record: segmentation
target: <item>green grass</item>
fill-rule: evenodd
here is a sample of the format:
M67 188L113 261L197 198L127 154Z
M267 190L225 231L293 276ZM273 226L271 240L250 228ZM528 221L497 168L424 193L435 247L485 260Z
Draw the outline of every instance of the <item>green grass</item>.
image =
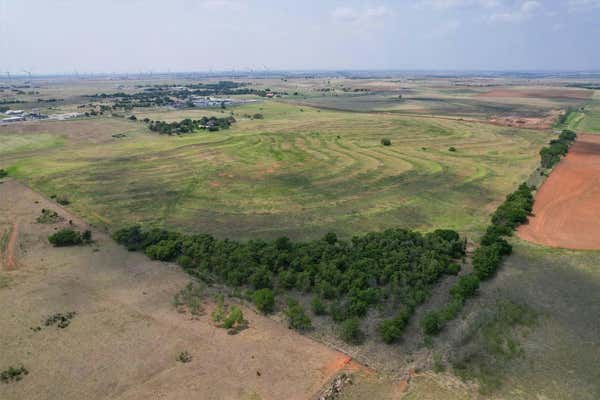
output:
M49 134L3 134L0 137L2 141L2 145L0 147L0 154L6 154L24 152L63 146L62 145L66 142L64 138Z
M534 169L538 161L538 151L549 138L549 133L465 122L376 114L327 111L272 102L266 102L232 109L238 121L231 130L174 137L141 132L128 138L93 142L93 138L73 140L62 147L11 158L10 173L48 195L56 193L67 195L76 211L92 222L114 228L137 222L237 238L272 237L284 234L300 239L313 238L333 229L344 236L397 226L428 230L440 227L454 228L468 234L480 233L495 205ZM155 111L152 116L156 119L173 119L168 111ZM243 119L242 114L264 113L264 120ZM382 137L391 138L392 146L381 146ZM182 111L176 111L178 118L185 116ZM456 153L446 150L456 146Z

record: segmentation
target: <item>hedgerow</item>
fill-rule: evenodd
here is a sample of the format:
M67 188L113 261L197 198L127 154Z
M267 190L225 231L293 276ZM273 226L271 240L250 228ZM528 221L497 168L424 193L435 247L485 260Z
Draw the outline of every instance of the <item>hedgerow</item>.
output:
M339 322L354 318L363 318L375 305L382 305L382 311L403 310L401 314L382 325L381 334L389 341L400 336L415 307L429 297L429 290L444 274L454 273L455 267L450 265L464 254L465 241L453 230L439 230L426 234L403 229L394 229L353 237L350 241L340 240L333 234L328 234L324 238L307 242L294 242L284 236L273 241L253 240L242 242L227 239L220 240L206 234L186 235L159 229L142 230L138 225L116 231L112 237L130 250L143 251L153 258L165 261L177 261L189 273L202 279L209 278L236 288L245 287L256 290L273 289L280 291L296 290L317 295L324 304L316 306L319 312L327 310L334 321Z
M522 183L515 192L508 195L505 200L492 215L491 222L481 240L480 245L474 252L472 258L474 272L461 277L450 290L452 301L440 310L435 310L428 313L421 322L424 333L430 335L439 333L447 322L456 317L464 305L465 300L476 295L480 281L491 278L500 266L504 256L511 254L513 248L504 237L512 235L513 231L520 225L526 222L533 209L534 200L532 189L526 183ZM553 166L567 153L570 146L576 138L576 133L569 130L563 130L557 139L550 141L549 146L540 150L541 164L545 169Z

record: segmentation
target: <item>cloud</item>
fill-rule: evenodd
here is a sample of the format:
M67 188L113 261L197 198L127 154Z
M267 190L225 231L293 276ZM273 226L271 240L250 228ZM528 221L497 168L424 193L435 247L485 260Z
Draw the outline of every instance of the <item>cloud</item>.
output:
M241 2L230 0L207 0L201 2L200 5L203 8L210 10L220 10L239 11L243 10L247 8L245 4Z
M543 5L539 2L534 0L529 0L524 2L518 7L514 9L506 11L494 13L489 16L489 22L520 22L528 19L535 15L536 11L540 9Z
M475 7L486 8L492 8L496 7L500 5L500 0L422 0L415 4L416 8L425 9L441 10L445 10L459 8Z
M338 23L346 23L358 25L369 25L384 18L391 16L392 14L391 10L384 6L380 5L380 6L369 7L364 9L359 9L351 7L336 7L331 13L333 20Z
M600 0L569 0L568 3L569 10L573 12L584 11L596 8L600 8Z

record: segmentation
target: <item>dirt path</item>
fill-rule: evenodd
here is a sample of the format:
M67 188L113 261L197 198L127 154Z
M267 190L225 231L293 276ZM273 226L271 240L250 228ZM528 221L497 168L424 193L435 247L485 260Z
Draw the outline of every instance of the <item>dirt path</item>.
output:
M17 222L14 222L11 228L9 237L4 252L4 268L9 271L17 269L18 266L16 253L17 253L18 236L19 226Z
M529 222L518 229L518 236L525 240L540 244L556 247L575 249L600 249L600 135L586 134L579 134L577 140L572 146L568 154L554 170L536 194L532 217L529 218Z

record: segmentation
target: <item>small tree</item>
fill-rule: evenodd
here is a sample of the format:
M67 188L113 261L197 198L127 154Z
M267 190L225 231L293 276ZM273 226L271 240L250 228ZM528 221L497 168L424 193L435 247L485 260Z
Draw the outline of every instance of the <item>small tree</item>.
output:
M364 340L364 336L365 336L360 327L360 321L356 318L352 318L344 321L340 324L339 333L342 340L347 343L352 344L361 344Z
M391 144L391 140L388 138L385 138L381 139L381 144L385 146L390 146Z
M296 300L292 299L287 299L287 309L285 313L288 318L289 323L289 327L300 331L304 331L312 329L312 324L310 318L306 314L303 308Z
M428 335L434 335L440 332L442 328L442 322L439 314L434 311L429 311L424 317L421 321L421 325L425 334Z
M254 304L260 312L267 314L272 313L274 310L275 302L275 298L273 293L271 289L266 288L254 291L252 298Z

